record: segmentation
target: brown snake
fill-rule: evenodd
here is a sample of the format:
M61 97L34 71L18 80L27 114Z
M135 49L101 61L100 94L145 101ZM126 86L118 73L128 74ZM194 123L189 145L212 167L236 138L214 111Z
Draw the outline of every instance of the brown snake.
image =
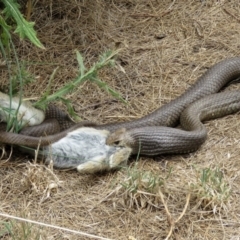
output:
M119 123L114 123L92 126L97 129L104 129L108 130L112 133L107 140L107 144L116 144L122 146L127 146L131 147L134 153L140 152L142 154L151 156L166 153L181 153L194 151L205 141L207 134L206 130L201 121L224 116L228 114L234 113L240 110L240 92L237 91L214 94L226 85L240 76L240 57L236 57L221 61L212 67L195 82L184 94L167 104L159 108L152 113L134 121ZM0 142L9 144L22 145L32 147L36 147L39 143L43 146L57 141L67 135L67 133L77 128L84 126L84 123L78 123L74 124L64 113L60 113L60 117L55 116L55 109L50 109L48 118L55 118L55 123L62 127L58 133L40 138L36 136L34 129L40 128L40 135L43 135L44 130L42 130L43 125L31 128L32 136L23 135L24 133L29 134L29 128L24 129L22 134L9 133L2 130L0 136ZM169 128L177 125L179 120L181 114L181 124L186 131L175 128Z

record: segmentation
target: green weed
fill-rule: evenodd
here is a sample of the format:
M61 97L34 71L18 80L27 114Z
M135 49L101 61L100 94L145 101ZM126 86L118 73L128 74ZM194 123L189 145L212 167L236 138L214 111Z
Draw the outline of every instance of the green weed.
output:
M0 238L7 236L11 237L12 240L39 240L41 239L41 235L39 229L38 230L31 224L23 222L16 222L11 220L8 222L1 222Z
M197 178L197 182L193 184L193 183L190 184L190 188L193 196L200 201L201 204L204 208L220 206L224 203L226 203L229 198L231 191L231 189L229 185L224 178L223 172L219 169L217 169L205 168L199 171L198 170Z

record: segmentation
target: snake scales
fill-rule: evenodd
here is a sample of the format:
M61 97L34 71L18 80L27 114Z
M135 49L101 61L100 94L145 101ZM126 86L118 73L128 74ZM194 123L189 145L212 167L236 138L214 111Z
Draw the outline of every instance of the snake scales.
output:
M120 123L114 123L92 126L97 129L106 129L113 133L107 139L107 144L116 144L120 146L127 146L131 148L133 153L139 152L145 155L156 155L166 153L182 153L194 151L205 141L207 134L206 130L201 121L224 116L228 114L234 113L240 110L240 91L232 91L215 94L226 85L240 76L240 57L236 57L221 61L205 72L184 94L148 115L139 119L132 121ZM47 113L48 122L35 127L26 128L20 134L10 133L0 129L0 142L9 144L22 145L32 147L37 147L39 143L43 146L57 141L67 135L67 133L85 125L85 123L73 123L65 114L60 111L50 107ZM44 131L46 124L57 127L49 136L44 136ZM174 128L179 120L181 114L181 125L185 130ZM43 136L39 139L39 135Z

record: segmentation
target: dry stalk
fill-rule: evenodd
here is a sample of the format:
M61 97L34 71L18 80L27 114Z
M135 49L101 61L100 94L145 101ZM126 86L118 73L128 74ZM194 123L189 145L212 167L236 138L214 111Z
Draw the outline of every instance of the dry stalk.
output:
M240 18L239 18L232 13L230 12L231 11L225 8L223 8L224 12L226 13L235 19L239 22L240 22Z
M171 236L175 227L176 223L179 222L186 212L187 208L189 204L191 193L187 194L186 201L184 208L182 212L179 217L175 221L171 214L166 203L164 199L164 197L160 189L159 190L159 195L163 204L167 215L167 219L170 226L170 229L168 234L166 238L164 239L167 240L171 237Z

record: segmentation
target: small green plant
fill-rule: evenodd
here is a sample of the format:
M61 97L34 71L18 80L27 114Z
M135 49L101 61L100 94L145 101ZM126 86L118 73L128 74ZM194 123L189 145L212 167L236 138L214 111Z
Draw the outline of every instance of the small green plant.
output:
M117 195L118 202L122 205L130 208L134 207L139 208L158 208L159 204L161 204L161 198L160 194L161 190L165 185L165 181L170 175L171 170L166 178L159 177L159 173L156 174L150 171L144 171L137 168L138 162L131 169L130 166L127 170L127 173L124 179L120 182L115 190L115 192Z
M30 83L34 82L35 80L34 76L28 71L27 70L27 63L23 62L21 62L19 66L19 69L13 68L11 72L10 80L12 87L11 85L12 94L13 96L17 94L21 88L23 89L25 85L27 85ZM18 83L21 83L21 86L19 86L20 84ZM19 73L20 71L20 75Z
M70 101L63 98L65 95L71 92L76 89L76 87L82 84L88 80L97 84L101 88L115 97L126 103L126 102L121 96L121 95L110 87L98 77L98 71L105 67L110 67L114 65L114 57L119 51L108 51L100 56L99 61L93 65L90 69L86 69L83 62L83 58L80 53L76 51L79 68L79 72L75 79L58 90L54 93L50 95L48 90L44 93L42 97L34 104L35 107L43 109L52 101L61 100L67 107L69 114L77 120L78 116L74 112ZM48 89L50 89L51 81L54 76L55 70L50 79Z
M229 186L225 180L223 174L221 170L217 168L215 169L207 168L205 168L200 171L198 171L197 178L197 183L193 184L194 183L191 183L190 188L193 196L195 196L199 201L200 199L201 205L205 208L206 208L210 206L213 207L220 206L227 201L230 195L231 190Z
M15 132L19 132L22 128L24 126L21 120L17 118L17 111L15 109L11 109L3 107L0 106L0 114L5 114L7 117L7 123L6 130L9 131L12 129L14 129Z
M128 169L126 178L120 183L125 190L129 193L131 194L135 194L139 191L144 191L144 192L156 194L158 192L158 188L162 186L163 184L163 179L159 176L149 171L140 171L139 169L133 168L135 169Z
M0 238L4 237L5 236L9 236L14 240L37 240L41 239L41 235L39 231L39 229L33 228L33 225L28 223L22 222L18 222L10 220L9 222L1 222L0 224L2 225L3 229L1 229L0 234Z

